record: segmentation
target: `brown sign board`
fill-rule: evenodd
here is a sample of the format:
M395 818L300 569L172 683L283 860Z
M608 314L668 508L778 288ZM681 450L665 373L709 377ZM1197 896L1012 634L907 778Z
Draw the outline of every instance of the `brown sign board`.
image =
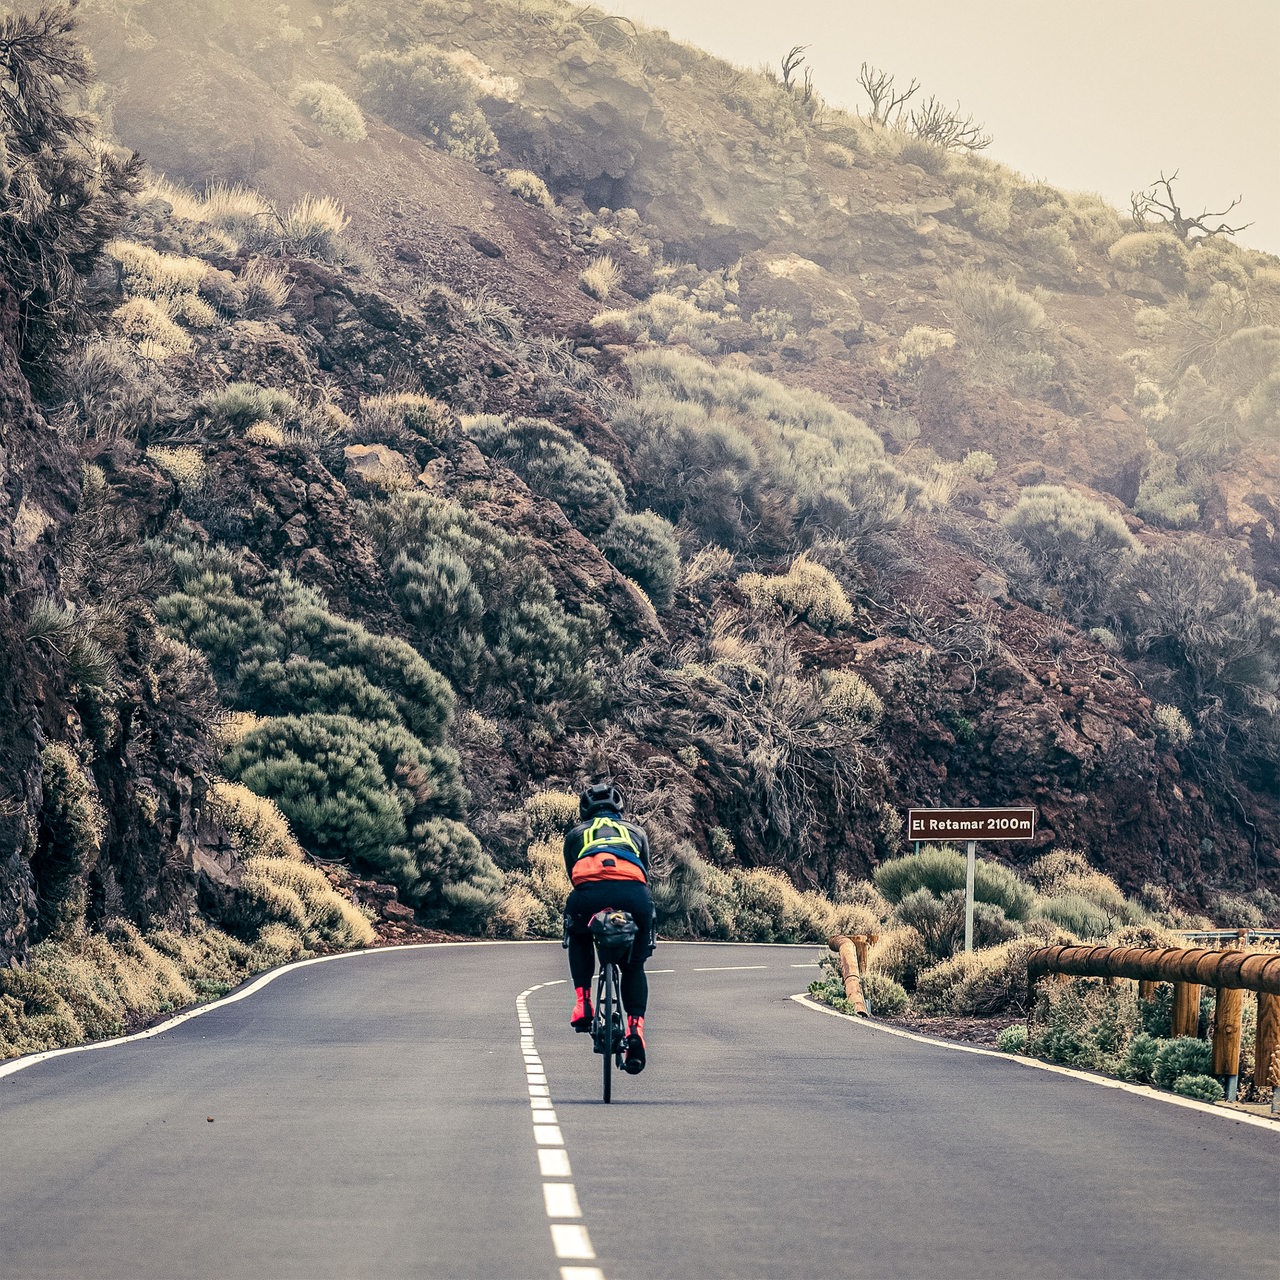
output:
M1035 808L1016 808L918 809L908 809L906 838L912 842L977 841L1030 841L1035 837Z

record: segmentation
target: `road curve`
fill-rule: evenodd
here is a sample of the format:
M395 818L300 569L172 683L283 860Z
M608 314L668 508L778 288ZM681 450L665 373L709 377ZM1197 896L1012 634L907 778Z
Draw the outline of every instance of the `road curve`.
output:
M1276 1134L1025 1066L896 1038L806 1009L789 998L808 984L817 950L662 943L651 964L650 1069L616 1079L613 1105L599 1103L599 1059L568 1028L564 954L556 944L471 945L375 953L289 971L248 999L219 1007L149 1040L51 1059L0 1080L0 1276L14 1280L148 1278L507 1277L532 1280L945 1277L1170 1280L1215 1276L1277 1278Z

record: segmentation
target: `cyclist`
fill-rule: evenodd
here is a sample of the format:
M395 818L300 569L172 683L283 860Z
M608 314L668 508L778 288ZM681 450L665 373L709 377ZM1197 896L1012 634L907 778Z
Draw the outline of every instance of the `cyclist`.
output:
M570 1024L579 1032L589 1032L593 1014L590 993L595 967L595 954L588 920L599 911L615 909L630 913L638 929L629 957L621 963L621 998L628 1017L624 1069L633 1075L643 1070L646 1062L644 1027L648 989L643 964L654 949L654 906L647 884L650 856L648 837L642 828L623 819L624 797L617 787L606 781L589 784L579 795L580 822L564 836L564 864L574 886L566 902L565 917L570 969L577 996Z

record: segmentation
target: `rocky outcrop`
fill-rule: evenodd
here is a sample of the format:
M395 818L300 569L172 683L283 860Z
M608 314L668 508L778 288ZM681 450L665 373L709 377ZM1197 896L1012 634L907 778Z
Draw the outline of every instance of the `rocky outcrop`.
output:
M39 753L44 742L51 655L48 647L29 638L31 613L40 601L59 596L55 555L74 508L78 492L73 461L49 426L37 413L10 338L17 324L17 300L6 282L0 283L0 620L0 966L24 955L37 910L30 860L35 850L37 816L42 799Z

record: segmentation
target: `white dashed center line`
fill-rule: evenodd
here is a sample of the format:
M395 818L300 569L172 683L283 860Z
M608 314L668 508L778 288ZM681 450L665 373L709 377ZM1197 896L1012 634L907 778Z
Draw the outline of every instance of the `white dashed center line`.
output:
M533 1132L544 1196L544 1205L556 1258L570 1262L594 1261L596 1256L585 1224L565 1220L583 1217L571 1174L570 1162L549 1092L546 1075L536 1047L527 1001L532 992L560 982L550 982L529 988L517 997L516 1003L520 1032L521 1055L525 1066ZM565 1265L560 1268L560 1280L606 1280L603 1271L595 1266Z

